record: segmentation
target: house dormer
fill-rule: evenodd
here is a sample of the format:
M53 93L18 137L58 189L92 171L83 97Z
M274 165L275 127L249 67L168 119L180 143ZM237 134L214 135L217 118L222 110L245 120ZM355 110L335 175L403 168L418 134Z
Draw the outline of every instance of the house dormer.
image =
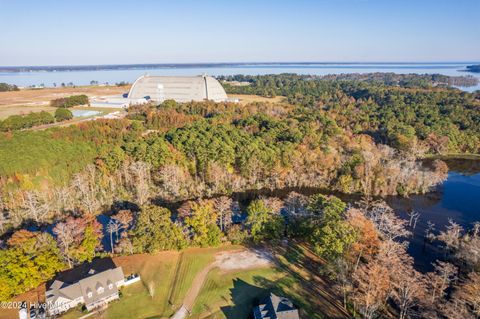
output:
M87 287L86 293L87 291L87 296L88 298L92 298L93 297L93 293L92 289L88 288Z
M96 288L97 294L102 294L104 292L104 288L102 284L99 282L97 282Z

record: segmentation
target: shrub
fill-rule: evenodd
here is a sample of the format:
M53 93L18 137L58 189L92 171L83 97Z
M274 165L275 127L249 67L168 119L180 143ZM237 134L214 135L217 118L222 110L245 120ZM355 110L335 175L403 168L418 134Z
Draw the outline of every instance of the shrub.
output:
M37 112L26 115L13 115L7 118L2 122L0 122L0 131L12 131L30 128L35 126L53 123L55 121L53 116L49 113L45 111Z
M51 106L56 107L67 108L79 105L85 105L89 104L89 101L88 96L84 95L75 95L67 97L56 99L50 102Z
M19 90L17 86L15 85L10 85L6 83L0 83L0 92L13 91L17 91Z
M60 122L72 119L73 117L73 115L71 111L65 108L57 108L55 112L55 118L57 122Z

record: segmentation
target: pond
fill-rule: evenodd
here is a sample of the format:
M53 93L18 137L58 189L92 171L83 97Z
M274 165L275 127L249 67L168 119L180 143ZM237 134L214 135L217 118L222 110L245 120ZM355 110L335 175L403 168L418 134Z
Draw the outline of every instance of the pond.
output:
M83 117L90 117L98 115L102 113L103 112L91 110L72 110L72 115L73 113L74 118Z
M418 269L427 271L432 269L431 263L437 259L443 258L443 254L439 246L439 242L428 243L424 243L424 235L429 221L435 224L436 233L442 230L444 230L450 219L464 227L468 228L475 222L480 221L480 160L474 160L457 160L447 160L446 162L452 170L448 173L448 178L443 184L438 186L435 191L424 195L411 196L410 198L389 198L387 201L396 211L401 217L408 218L407 212L414 210L420 214L418 222L414 231L414 235L409 246L409 252L415 259L415 264ZM463 163L463 168L457 165Z

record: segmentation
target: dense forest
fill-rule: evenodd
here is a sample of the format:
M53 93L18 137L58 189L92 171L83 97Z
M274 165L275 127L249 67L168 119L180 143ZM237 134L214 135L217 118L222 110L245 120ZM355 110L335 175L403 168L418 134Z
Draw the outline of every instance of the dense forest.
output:
M390 86L392 82L389 74L384 75L384 82L371 81L369 75L362 75L367 79L358 81L344 80L330 80L330 78L349 78L343 75L320 78L287 74L281 75L223 77L224 80L246 82L250 85L235 86L225 83L226 92L245 94L256 94L264 96L284 95L291 104L320 110L335 120L339 126L356 134L369 134L379 143L385 143L399 149L411 148L419 140L426 146L429 153L480 153L480 93L473 94L450 88L424 88L424 84L412 87L420 82L433 86L435 75L421 76L416 77L412 75L406 76L396 75L398 85Z
M108 254L154 253L162 250L215 246L224 242L274 245L283 237L307 243L325 261L320 273L331 278L346 309L368 319L391 313L401 318L474 318L480 314L480 283L478 251L480 240L479 225L468 231L452 222L446 231L425 233L425 241L441 241L445 256L429 274L414 270L412 258L406 252L412 228L379 198L389 195L406 195L427 192L446 179L448 169L443 161L422 162L425 155L453 152L479 153L479 96L454 89L425 86L421 77L392 85L374 80L319 79L294 75L252 77L237 76L227 79L250 84L239 86L224 84L228 92L285 96L285 102L247 104L202 102L178 103L168 100L159 105L152 104L130 107L126 119L93 121L41 131L12 131L0 133L0 228L2 243L0 254L0 299L6 300L51 278L56 272ZM285 198L260 198L242 204L231 199L231 193L255 189L278 189L307 187L363 196L364 200L346 203L335 197L318 194L308 197L293 192ZM110 216L108 224L102 226L95 217L102 213ZM105 233L109 234L110 247L101 246Z

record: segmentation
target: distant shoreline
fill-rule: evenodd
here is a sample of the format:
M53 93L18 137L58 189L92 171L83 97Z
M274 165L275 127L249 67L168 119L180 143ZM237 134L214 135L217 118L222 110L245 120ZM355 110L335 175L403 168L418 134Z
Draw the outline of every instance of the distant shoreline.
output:
M0 66L0 72L5 73L38 72L57 72L80 71L96 71L119 70L167 69L178 68L192 68L233 67L258 66L290 66L294 65L305 66L313 65L324 66L336 66L341 65L345 66L350 65L355 66L364 65L368 66L383 65L391 66L400 65L404 66L409 65L417 66L453 65L469 65L477 63L475 62L226 62L222 63L180 63L136 64L122 64L100 65L68 65L46 66Z

